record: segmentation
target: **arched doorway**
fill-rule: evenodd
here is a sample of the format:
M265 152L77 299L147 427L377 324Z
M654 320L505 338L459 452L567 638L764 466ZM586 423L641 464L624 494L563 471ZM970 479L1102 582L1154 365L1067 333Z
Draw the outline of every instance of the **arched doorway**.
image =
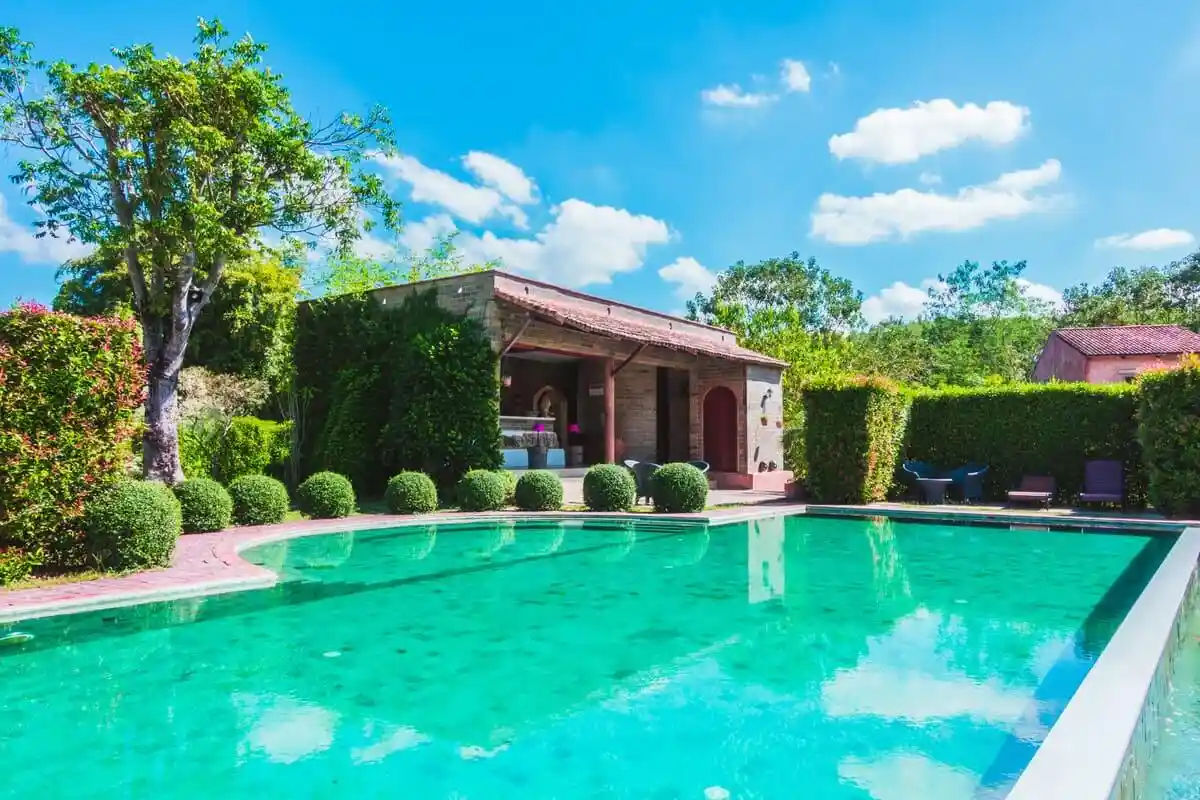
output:
M737 398L733 391L726 387L720 386L712 389L706 394L703 403L703 444L704 460L708 462L713 471L722 472L738 472L738 425Z

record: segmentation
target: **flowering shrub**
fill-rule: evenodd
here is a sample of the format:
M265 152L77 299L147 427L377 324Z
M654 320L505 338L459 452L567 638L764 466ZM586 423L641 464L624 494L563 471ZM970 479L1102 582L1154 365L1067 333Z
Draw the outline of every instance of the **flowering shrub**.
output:
M49 311L39 304L24 304L0 315L0 549L11 546L31 552L41 548L48 564L71 567L83 556L81 519L85 503L97 490L117 482L130 455L129 443L135 431L134 410L142 403L145 381L138 330L132 320L83 318Z

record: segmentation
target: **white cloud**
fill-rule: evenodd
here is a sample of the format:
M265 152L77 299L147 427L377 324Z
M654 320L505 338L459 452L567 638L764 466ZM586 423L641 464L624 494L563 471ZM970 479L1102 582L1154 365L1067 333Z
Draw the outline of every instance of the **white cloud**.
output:
M919 317L924 310L929 298L929 290L940 287L937 278L926 278L914 287L902 281L896 281L863 301L861 312L865 321L872 325L891 319L911 320ZM1062 305L1062 295L1060 291L1048 285L1033 282L1023 278L1017 278L1016 284L1026 298L1048 304L1057 308Z
M878 193L865 197L848 197L826 193L820 196L812 216L811 235L836 244L861 244L890 239L905 239L924 231L963 231L979 227L993 220L1017 218L1028 214L1048 211L1060 206L1065 198L1060 196L1035 194L1035 190L1057 181L1061 174L1061 164L1051 158L1037 168L1003 174L992 183L966 187L951 195L906 188L890 194Z
M786 92L809 92L811 85L811 77L803 62L791 59L784 59L781 64L781 80Z
M942 177L936 173L926 171L921 173L918 178L919 182L925 185L940 185L942 182Z
M420 254L424 253L437 242L438 238L446 235L456 230L456 226L452 218L447 214L437 214L418 221L405 224L401 233L400 240L409 251L414 254Z
M887 164L909 163L936 152L976 140L995 146L1012 142L1028 129L1029 109L1006 101L993 101L981 106L970 102L960 107L949 99L936 99L928 102L917 102L912 107L879 109L858 120L852 132L833 136L829 141L829 150L840 159L855 158Z
M717 276L691 257L679 257L674 261L658 270L658 274L663 281L675 284L675 294L679 299L690 300L698 293L707 293L711 291L717 280Z
M1096 240L1095 246L1099 248L1113 248L1135 250L1157 250L1193 246L1196 242L1196 238L1191 232L1179 229L1159 228L1141 232L1136 234L1122 234L1104 237Z
M412 156L398 155L375 155L374 160L390 175L411 185L412 200L441 206L458 218L476 224L493 217L508 217L518 228L525 228L529 225L527 215L518 207L506 201L505 195L491 186L475 186L459 180L448 174L428 167Z
M51 264L58 265L70 260L81 258L91 252L93 248L76 240L69 240L65 233L60 233L58 237L44 236L40 238L36 237L34 227L16 222L8 216L5 198L0 194L0 252L13 252L24 262L31 264Z
M707 105L718 107L753 108L769 105L777 100L778 96L770 93L750 92L743 89L737 84L722 84L713 88L702 90L701 95L702 101Z
M537 188L533 181L517 166L500 157L482 151L472 151L462 158L465 168L474 174L484 185L492 187L514 202L523 205L531 204L537 202Z

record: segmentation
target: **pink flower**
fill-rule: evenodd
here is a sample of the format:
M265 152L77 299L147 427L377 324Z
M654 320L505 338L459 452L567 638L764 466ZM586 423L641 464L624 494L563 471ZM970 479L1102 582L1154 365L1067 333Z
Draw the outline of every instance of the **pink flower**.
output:
M533 427L533 432L544 432L545 428L543 423L536 423Z
M568 428L568 432L573 434L577 434L581 432L580 426L575 423L571 423Z

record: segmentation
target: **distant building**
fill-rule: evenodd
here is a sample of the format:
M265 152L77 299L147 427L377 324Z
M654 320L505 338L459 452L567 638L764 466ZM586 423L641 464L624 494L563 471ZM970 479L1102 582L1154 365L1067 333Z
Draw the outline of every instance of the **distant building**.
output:
M1064 328L1053 331L1037 360L1033 373L1034 382L1046 382L1053 379L1072 382L1113 383L1133 380L1138 374L1149 369L1169 367L1177 364L1184 354L1200 352L1200 335L1177 325L1129 325L1082 328Z

